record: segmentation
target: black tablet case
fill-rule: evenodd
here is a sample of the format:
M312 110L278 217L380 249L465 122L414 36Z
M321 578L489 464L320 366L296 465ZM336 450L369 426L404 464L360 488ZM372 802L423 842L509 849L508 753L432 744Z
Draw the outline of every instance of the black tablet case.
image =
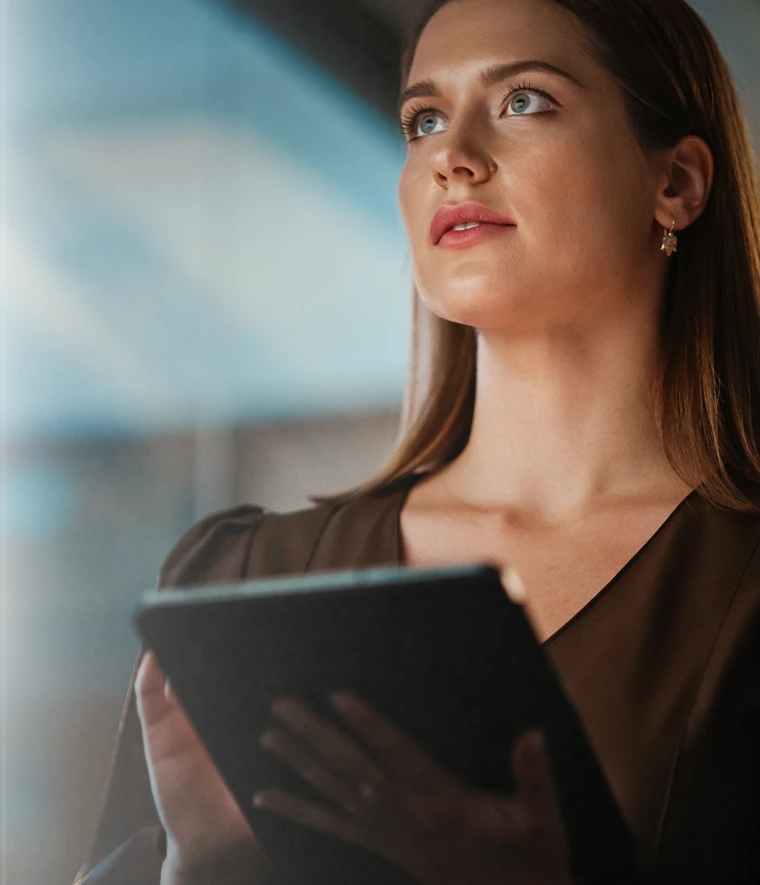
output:
M437 762L476 787L512 793L511 749L514 739L528 728L540 727L545 733L559 797L570 839L574 883L624 883L632 880L634 845L578 718L521 608L507 598L495 568L476 566L438 570L391 567L273 579L230 586L146 594L134 621L149 646L153 648L179 699L276 868L276 881L293 885L401 885L412 880L398 868L361 849L251 806L254 791L272 785L324 803L325 799L284 764L256 746L261 733L278 722L269 711L274 698L296 695L329 721L339 722L324 699L331 690L351 689L417 740Z

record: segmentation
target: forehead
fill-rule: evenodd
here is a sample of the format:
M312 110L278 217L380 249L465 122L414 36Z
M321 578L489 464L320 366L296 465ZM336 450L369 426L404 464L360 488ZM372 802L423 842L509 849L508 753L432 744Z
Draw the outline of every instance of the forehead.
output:
M450 0L429 21L419 38L408 80L409 84L428 77L443 82L452 72L475 73L486 64L531 58L545 60L580 74L592 64L582 24L567 10L549 0Z

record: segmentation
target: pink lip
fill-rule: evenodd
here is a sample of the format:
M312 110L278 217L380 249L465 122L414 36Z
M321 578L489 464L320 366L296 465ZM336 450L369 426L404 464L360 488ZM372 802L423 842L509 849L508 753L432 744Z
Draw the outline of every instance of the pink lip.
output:
M449 230L442 237L438 244L439 248L454 249L467 247L515 229L514 225L482 223L479 227L459 231Z
M491 209L483 204L473 201L468 201L455 205L442 206L435 214L431 223L430 234L433 244L439 244L443 236L458 224L473 222L479 222L484 225L517 226L513 219ZM470 231L452 232L456 234L476 232L483 228L474 228Z

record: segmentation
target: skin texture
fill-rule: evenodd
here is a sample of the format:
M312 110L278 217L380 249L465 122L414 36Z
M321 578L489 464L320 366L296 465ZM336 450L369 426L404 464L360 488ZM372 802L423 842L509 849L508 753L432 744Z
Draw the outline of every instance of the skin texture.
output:
M665 459L648 394L659 361L658 314L668 260L658 248L674 217L676 234L694 221L705 206L712 178L712 158L706 143L692 135L648 159L632 137L620 88L610 74L591 56L584 30L569 12L545 0L452 0L433 17L420 38L407 85L430 78L439 85L441 97L412 99L401 110L430 106L418 119L399 183L399 200L411 252L416 285L425 304L440 317L473 326L478 332L478 375L475 415L470 442L461 456L413 492L413 498L433 494L465 506L507 514L509 523L542 526L569 523L621 500L680 499L690 490L673 472ZM473 198L514 218L517 228L464 250L445 250L430 243L429 224L437 208ZM479 86L477 74L491 64L538 58L568 71L584 85L580 88L555 75L536 70L488 87ZM503 99L510 86L526 81L550 93L556 105L531 92L527 111L524 91Z

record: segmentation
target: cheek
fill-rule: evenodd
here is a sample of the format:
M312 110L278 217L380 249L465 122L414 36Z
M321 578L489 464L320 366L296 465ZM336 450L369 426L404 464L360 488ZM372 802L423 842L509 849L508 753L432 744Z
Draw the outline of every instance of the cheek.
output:
M414 253L426 244L431 220L438 201L445 199L445 193L435 194L436 189L428 160L424 161L413 156L409 156L400 174L398 188L398 200L403 222L407 232L410 250Z
M647 230L650 198L640 159L631 145L619 137L606 137L601 133L599 138L572 139L542 145L512 166L505 181L505 193L513 197L518 218L523 220L523 242L530 253L552 259L551 266L542 267L545 274L566 274L574 278L589 273L594 277L605 272L606 265L613 274L619 272L621 262L627 263L631 257L628 253L638 246L636 229Z
M565 143L551 143L533 155L530 163L521 168L521 179L527 183L526 194L530 192L532 180L537 203L547 209L545 217L553 223L575 226L576 233L584 230L576 225L586 223L594 227L610 224L616 227L629 216L632 209L646 199L646 188L640 155L625 133L615 132L590 132L584 137L569 138Z
M413 171L410 167L409 161L407 161L403 168L399 178L398 189L398 201L403 221L408 233L411 234L412 224L413 224L412 213L414 205L420 202L414 199L414 176Z

